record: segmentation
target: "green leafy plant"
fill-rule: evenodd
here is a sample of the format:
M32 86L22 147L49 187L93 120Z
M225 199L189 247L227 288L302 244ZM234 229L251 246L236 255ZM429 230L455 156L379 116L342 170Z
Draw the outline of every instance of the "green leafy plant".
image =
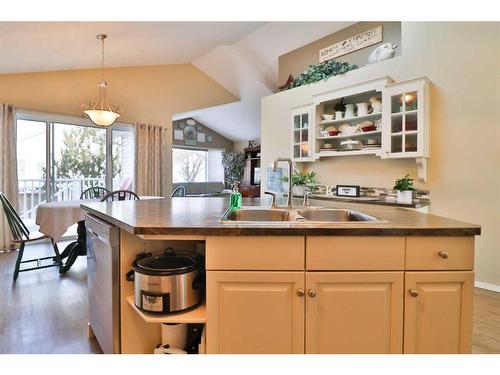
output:
M297 87L309 84L323 80L325 80L330 77L345 73L352 70L358 69L358 65L351 64L344 62L340 62L333 60L329 60L315 65L310 65L304 72L294 79L289 88Z
M225 182L226 188L232 188L234 181L241 181L243 177L244 172L245 158L245 153L226 152L222 152L222 163L224 168Z
M314 171L307 173L303 173L299 171L295 171L292 175L292 186L304 186L308 187L311 192L315 192L318 188L318 183L316 174ZM288 177L286 176L281 179L285 182L288 182Z
M415 190L413 183L414 179L411 179L408 174L406 176L400 179L396 179L395 184L393 188L393 190L404 191L410 191Z

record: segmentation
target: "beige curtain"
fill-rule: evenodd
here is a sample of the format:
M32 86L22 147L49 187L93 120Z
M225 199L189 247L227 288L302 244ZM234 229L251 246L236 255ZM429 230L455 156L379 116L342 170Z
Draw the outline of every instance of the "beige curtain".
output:
M0 104L0 191L4 193L16 209L18 204L18 191L17 168L16 141L16 115L14 106L6 104ZM11 232L1 206L0 207L0 250L11 248Z
M168 147L168 131L166 127L138 123L136 126L136 152L137 172L136 189L138 194L141 195L167 196L169 192L168 185L168 160L169 156Z

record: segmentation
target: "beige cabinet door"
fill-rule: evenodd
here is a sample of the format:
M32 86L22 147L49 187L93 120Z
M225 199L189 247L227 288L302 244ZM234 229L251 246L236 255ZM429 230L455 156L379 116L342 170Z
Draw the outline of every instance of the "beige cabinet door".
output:
M405 326L404 353L471 353L472 314L473 272L406 272L405 277Z
M305 297L302 292L304 288L304 272L207 271L207 353L304 353L304 303Z
M403 337L403 272L306 272L306 353L401 353Z

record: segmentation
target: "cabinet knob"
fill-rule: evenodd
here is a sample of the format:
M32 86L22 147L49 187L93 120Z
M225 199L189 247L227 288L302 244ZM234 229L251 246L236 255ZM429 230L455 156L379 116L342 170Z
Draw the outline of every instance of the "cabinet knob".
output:
M418 297L419 294L417 290L415 289L409 289L409 294L413 297Z
M309 297L315 297L316 295L316 290L314 289L309 289L308 292Z
M447 251L443 250L444 251L439 251L439 253L438 253L441 258L446 259L448 258L449 254Z
M296 293L297 293L297 296L302 297L306 294L305 293L304 289L298 289Z

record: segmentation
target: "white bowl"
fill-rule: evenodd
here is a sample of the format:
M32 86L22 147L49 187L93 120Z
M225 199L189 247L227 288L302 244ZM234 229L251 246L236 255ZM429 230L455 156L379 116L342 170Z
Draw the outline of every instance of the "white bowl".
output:
M323 114L322 117L324 121L332 121L334 119L334 115L328 114Z
M342 134L345 135L349 135L354 134L358 131L358 127L351 126L349 127L344 127L341 131Z

